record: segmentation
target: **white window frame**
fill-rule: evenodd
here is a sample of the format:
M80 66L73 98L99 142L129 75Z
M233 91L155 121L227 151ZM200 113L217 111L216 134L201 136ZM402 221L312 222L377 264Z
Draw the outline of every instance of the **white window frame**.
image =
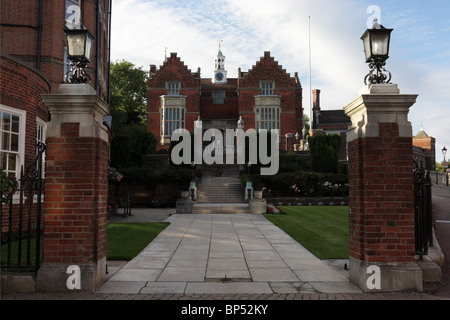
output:
M9 150L4 150L2 145L3 141L3 134L0 135L0 153L16 154L15 176L18 180L20 177L20 171L22 166L24 166L25 150L26 121L26 111L9 107L4 105L0 104L0 121L2 121L3 113L6 113L20 117L19 118L19 127L18 148L18 152L13 152ZM3 132L3 128L1 128L0 132Z
M36 117L36 145L39 141L40 142L45 144L46 140L46 138L47 122L46 122L38 117ZM42 177L44 180L45 176L45 168L46 158L46 154L45 150L42 156ZM37 148L36 150L36 154L38 152ZM41 135L39 138L39 134ZM41 128L41 133L40 131Z
M181 82L179 81L167 81L166 83L167 95L172 96L178 96L181 94L179 94L181 87Z
M266 96L272 96L275 88L275 82L273 81L261 81L260 84L261 91L261 95Z
M36 143L41 142L45 144L46 136L47 124L45 121L38 117L36 117ZM40 137L39 138L39 133L42 136ZM40 130L41 128L41 132L39 132Z
M281 108L276 106L271 106L263 107L259 106L255 108L255 112L256 130L257 131L261 129L267 129L268 131L275 130L280 130L281 124Z
M161 135L165 137L170 137L175 129L184 129L185 127L186 116L185 111L185 107L181 106L166 106L161 109L162 111L162 118Z

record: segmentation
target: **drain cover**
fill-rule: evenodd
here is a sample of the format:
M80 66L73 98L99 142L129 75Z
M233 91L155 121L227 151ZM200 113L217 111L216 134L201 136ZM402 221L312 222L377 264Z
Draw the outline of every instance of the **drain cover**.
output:
M252 282L252 279L250 278L235 278L227 277L226 275L222 278L206 278L205 281L208 282L219 282L223 283L236 282Z

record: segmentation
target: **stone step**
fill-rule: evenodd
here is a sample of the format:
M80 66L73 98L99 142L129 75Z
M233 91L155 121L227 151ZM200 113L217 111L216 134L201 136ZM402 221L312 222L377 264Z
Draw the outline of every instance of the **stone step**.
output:
M215 213L230 214L245 214L249 213L249 204L245 203L195 203L192 209L192 213L203 214L211 214Z
M218 190L230 189L231 190L240 190L242 186L238 185L221 185L203 184L199 184L198 188L202 188L204 192L205 191L213 189Z
M211 198L205 199L199 198L198 201L198 203L237 203L244 203L243 198Z
M198 192L197 196L199 202L213 202L238 203L243 202L244 198L244 197L240 190L237 191L239 192L223 192L225 191L219 192Z
M234 197L228 196L212 196L206 197L202 196L198 196L198 202L216 202L235 203L239 203L244 201L244 197L239 195L240 196L232 196Z
M197 187L197 196L198 204L206 204L211 206L207 208L198 209L198 210L211 212L216 211L222 212L225 209L216 207L212 209L211 205L218 203L226 204L235 203L243 204L249 206L244 201L244 196L242 191L240 179L237 177L238 173L234 175L226 175L218 176L205 174ZM227 166L223 171L228 173L232 171L233 167ZM237 208L234 208L226 211L232 212L241 209Z

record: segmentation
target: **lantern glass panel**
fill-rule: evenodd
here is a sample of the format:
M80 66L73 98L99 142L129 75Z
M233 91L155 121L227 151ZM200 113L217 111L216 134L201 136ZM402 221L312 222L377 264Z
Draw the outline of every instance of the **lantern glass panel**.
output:
M86 36L86 45L85 56L88 61L90 61L91 50L92 44L92 38L88 36Z
M372 47L372 54L375 56L387 56L388 54L388 35L384 34L379 35L374 33L371 37Z
M367 62L370 59L372 54L371 53L370 36L368 32L363 39L364 48L366 60Z
M68 45L68 55L71 56L84 56L85 44L85 39L86 39L85 35L79 34L72 34L67 37Z

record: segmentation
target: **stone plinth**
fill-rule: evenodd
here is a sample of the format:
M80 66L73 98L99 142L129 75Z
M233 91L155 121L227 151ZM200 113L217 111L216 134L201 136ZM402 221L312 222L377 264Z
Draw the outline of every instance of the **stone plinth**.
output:
M179 214L188 214L192 213L193 206L194 202L190 199L178 199L176 203L176 213Z
M264 214L267 210L267 204L265 200L263 199L258 199L254 198L249 201L249 212L252 214Z

